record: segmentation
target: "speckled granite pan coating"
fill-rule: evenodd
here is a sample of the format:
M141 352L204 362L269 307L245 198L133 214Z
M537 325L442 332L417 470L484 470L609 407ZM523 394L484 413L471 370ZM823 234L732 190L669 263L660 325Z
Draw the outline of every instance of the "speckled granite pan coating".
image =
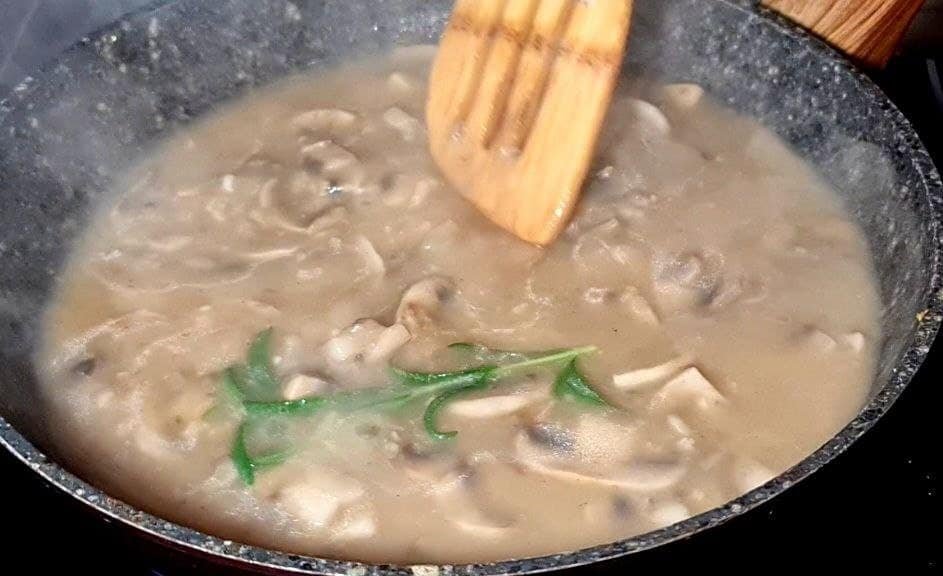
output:
M775 480L733 502L673 526L624 541L567 554L493 564L421 568L369 566L281 554L214 538L143 513L111 498L56 465L29 363L40 313L71 241L84 224L90 205L119 171L167 131L208 111L219 102L296 71L324 66L356 55L382 51L391 45L434 41L445 21L449 0L388 0L287 2L283 0L184 0L157 4L82 42L22 84L0 106L0 411L0 441L42 477L98 511L173 546L238 562L289 571L340 574L502 574L535 572L581 565L661 545L719 524L771 498L812 473L850 445L889 409L926 356L941 321L941 182L931 160L903 116L865 77L818 42L746 1L698 0L639 0L627 68L665 80L698 82L733 108L758 117L791 142L838 188L869 236L880 276L885 336L872 400L852 423L813 455Z

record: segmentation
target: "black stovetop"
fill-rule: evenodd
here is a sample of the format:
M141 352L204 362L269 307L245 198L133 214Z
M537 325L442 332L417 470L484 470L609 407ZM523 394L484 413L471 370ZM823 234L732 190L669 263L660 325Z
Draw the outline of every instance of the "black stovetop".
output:
M938 569L941 542L938 488L939 435L933 419L940 406L940 376L943 372L943 345L938 341L922 369L885 418L849 450L813 476L768 503L724 525L672 545L597 566L570 571L570 575L619 574L651 569L670 574L681 569L739 568L765 573L777 568L808 569L827 563L847 570L893 564L896 574ZM0 475L4 488L4 559L0 561L0 573L94 573L177 576L216 573L174 554L135 540L125 532L79 509L53 489L41 485L28 469L14 461L5 451L0 451ZM915 125L937 162L943 168L943 60L911 56L899 59L875 77ZM23 557L34 567L24 571ZM38 543L44 553L34 553Z

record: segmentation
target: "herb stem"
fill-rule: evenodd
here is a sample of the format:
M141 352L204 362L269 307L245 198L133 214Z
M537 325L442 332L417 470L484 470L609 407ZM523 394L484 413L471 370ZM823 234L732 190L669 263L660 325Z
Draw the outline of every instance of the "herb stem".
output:
M571 360L579 356L597 351L596 346L586 346L584 347L569 349L546 355L499 367L494 370L494 375L495 379L505 378L520 373L528 368L547 365Z

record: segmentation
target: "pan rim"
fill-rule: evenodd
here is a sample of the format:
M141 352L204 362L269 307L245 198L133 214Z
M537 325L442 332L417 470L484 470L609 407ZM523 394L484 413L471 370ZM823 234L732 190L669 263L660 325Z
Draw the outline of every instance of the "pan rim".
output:
M812 474L850 447L889 410L924 362L939 330L943 316L943 261L943 185L930 157L907 118L876 84L843 56L795 24L750 0L715 0L759 20L781 34L798 39L838 71L849 74L855 79L864 95L887 106L887 118L912 144L909 151L912 165L922 179L924 200L929 209L929 238L932 257L928 298L923 304L928 311L896 362L897 367L852 421L824 444L787 471L754 490L720 506L670 526L630 538L579 550L537 557L478 564L432 565L428 573L491 575L538 573L577 567L613 559L664 545L719 525L773 499ZM0 445L51 485L84 506L166 546L213 558L218 561L298 574L317 573L355 575L418 575L421 571L412 565L378 565L297 555L234 542L165 520L112 497L52 461L0 416ZM134 13L147 13L173 0L157 0Z

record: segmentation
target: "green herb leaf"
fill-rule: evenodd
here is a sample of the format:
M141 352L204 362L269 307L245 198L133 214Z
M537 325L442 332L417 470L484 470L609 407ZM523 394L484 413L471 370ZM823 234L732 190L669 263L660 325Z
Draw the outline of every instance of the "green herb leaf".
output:
M287 450L275 452L254 458L249 454L246 443L246 436L249 426L248 421L243 421L237 430L230 453L231 459L239 476L247 486L253 485L256 478L256 472L283 464L290 457L291 452Z
M549 352L543 355L532 357L522 361L498 367L494 372L494 378L497 379L529 373L535 368L544 366L569 362L582 355L594 352L598 349L592 346L576 348Z
M569 397L581 402L588 404L599 405L609 405L609 403L590 386L586 379L580 372L578 368L576 358L573 358L560 373L555 380L553 391L554 395L558 398L562 398Z
M291 455L291 450L282 450L252 459L252 468L257 471L262 471L269 468L276 467L284 463Z
M244 421L239 427L236 433L230 453L231 459L240 477L245 484L249 486L253 485L255 481L255 472L252 460L248 453L245 441L245 437L247 425Z
M404 386L415 387L426 387L435 386L439 387L450 386L461 386L481 383L492 379L497 367L492 365L488 365L464 370L451 372L435 373L414 372L394 367L390 369L392 377Z
M243 404L245 397L243 392L237 383L234 367L230 367L223 372L216 400L213 406L208 409L203 415L204 420L211 421L215 421L224 420L229 417L240 414L244 411Z
M308 416L327 409L353 411L371 409L395 409L418 399L431 397L423 416L424 429L432 439L439 440L453 439L458 432L439 430L437 422L439 414L445 405L459 395L474 390L486 389L501 379L528 374L539 368L564 365L554 384L554 394L558 397L572 397L587 404L606 405L606 401L592 389L577 367L577 357L596 351L595 347L587 347L541 352L510 352L467 343L452 344L449 348L474 355L475 359L487 364L462 370L436 373L416 372L391 366L390 375L397 385L381 388L344 391L325 396L315 396L288 401L270 400L279 396L280 384L270 363L270 344L272 329L260 333L250 345L245 366L237 365L229 368L222 374L220 407L236 405L247 418L242 421L233 440L230 455L238 474L246 485L254 484L257 471L283 463L291 454L286 450L254 458L247 452L246 437L250 424L261 418L285 416Z
M242 404L245 400L245 393L240 384L240 380L239 367L230 367L225 370L223 374L221 388L225 399L232 403Z
M447 391L436 396L432 400L428 405L424 413L423 418L424 427L428 435L433 439L439 441L447 440L455 437L459 433L456 431L439 431L437 422L439 413L449 401L453 400L457 396L476 388L473 386L465 388L461 388Z
M270 344L272 329L270 328L258 334L250 346L247 356L247 364L242 374L237 370L235 374L244 378L245 382L244 390L255 399L265 399L278 395L280 384L272 368L270 360Z
M327 400L323 397L308 397L290 401L264 402L249 401L244 403L245 411L251 416L275 416L279 415L288 416L309 415L318 411L326 404Z

